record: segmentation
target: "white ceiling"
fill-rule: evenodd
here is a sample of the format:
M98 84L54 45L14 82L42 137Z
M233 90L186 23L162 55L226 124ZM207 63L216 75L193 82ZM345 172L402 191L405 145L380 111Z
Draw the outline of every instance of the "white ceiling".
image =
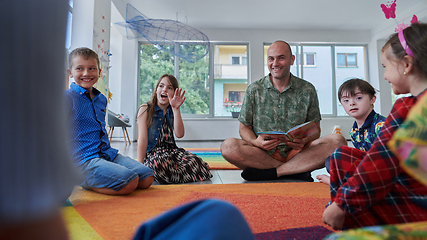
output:
M239 28L262 29L340 30L372 30L381 23L389 20L393 25L397 25L394 19L386 19L380 5L392 0L271 0L267 1L255 0L175 0L122 0L128 2L149 18L177 20L196 28ZM405 18L405 22L409 23L411 16L427 9L427 0L396 0L396 18L400 21Z

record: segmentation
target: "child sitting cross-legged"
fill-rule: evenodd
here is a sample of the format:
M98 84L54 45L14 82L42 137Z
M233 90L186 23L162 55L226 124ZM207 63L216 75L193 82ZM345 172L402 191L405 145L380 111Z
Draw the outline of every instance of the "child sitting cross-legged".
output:
M65 91L65 100L68 119L70 135L70 144L72 156L78 168L83 172L84 180L81 186L86 189L92 190L100 193L112 195L120 195L129 194L137 188L149 188L154 180L153 173L150 169L141 163L128 157L118 154L118 150L111 147L106 129L106 124L105 120L107 105L107 98L96 89L94 85L98 80L101 71L98 56L94 51L88 48L77 48L70 53L69 58L69 76L74 79L75 83L72 83L69 89Z
M384 78L390 83L395 94L403 94L410 93L412 96L397 99L378 136L370 149L366 152L344 146L337 148L331 156L330 179L331 204L327 206L323 214L323 221L335 230L380 225L427 221L427 187L403 170L397 156L393 154L388 145L394 134L400 127L407 117L409 111L417 102L421 98L426 95L427 83L427 24L415 23L405 29L392 35L382 49L381 60L385 69Z
M138 160L151 168L154 172L154 176L156 181L161 184L187 183L207 180L212 177L208 164L202 160L199 156L176 146L174 135L179 138L184 137L185 131L180 109L185 100L185 91L179 88L178 81L173 75L167 74L163 74L159 79L153 92L151 100L147 103L141 105L137 113L138 129L138 151L137 149Z
M364 152L368 151L371 147L375 139L379 134L381 127L384 125L385 117L375 112L373 108L376 100L376 91L367 81L355 78L348 80L341 85L338 92L338 98L344 109L347 114L355 119L352 129L350 131L350 136L354 147ZM319 181L328 185L331 182L329 176L324 174L316 176ZM330 168L330 157L328 157L325 164L328 173Z

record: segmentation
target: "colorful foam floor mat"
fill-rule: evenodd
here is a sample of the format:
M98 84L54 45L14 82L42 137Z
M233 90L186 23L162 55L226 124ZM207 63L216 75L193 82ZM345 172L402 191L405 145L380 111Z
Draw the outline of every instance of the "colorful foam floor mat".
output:
M108 196L85 190L80 187L76 187L63 209L63 214L70 233L70 239L131 239L138 228L142 223L170 209L182 204L199 199L214 198L225 200L235 205L243 214L256 238L257 239L296 239L321 239L333 231L322 222L322 215L329 198L329 187L320 183L255 183L253 184L244 184L160 185L155 185L145 190L138 190L127 196Z
M227 161L222 157L221 153L219 148L185 148L185 151L186 150L197 155L203 159L203 160L209 164L211 170L236 170L240 169L238 168Z

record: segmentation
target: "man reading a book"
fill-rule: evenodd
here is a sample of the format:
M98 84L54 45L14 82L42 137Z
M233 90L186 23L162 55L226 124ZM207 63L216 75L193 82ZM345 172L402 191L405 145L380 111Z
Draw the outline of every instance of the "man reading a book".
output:
M339 134L331 134L320 138L320 122L321 118L317 94L312 84L291 74L290 67L294 63L295 57L292 53L290 45L283 41L276 41L268 48L268 67L270 74L253 83L247 89L238 121L240 122L239 131L241 139L231 138L225 140L221 146L221 153L226 160L243 170L242 177L247 180L271 180L286 176L312 182L311 171L324 167L325 159L338 147L346 144L346 140ZM319 131L306 137L285 141L273 138L266 139L257 132L278 131L286 132L291 128L310 121L314 121Z

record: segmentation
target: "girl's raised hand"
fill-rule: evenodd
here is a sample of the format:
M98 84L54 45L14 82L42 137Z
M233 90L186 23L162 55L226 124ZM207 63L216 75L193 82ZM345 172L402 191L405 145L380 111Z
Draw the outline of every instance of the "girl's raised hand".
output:
M169 102L172 108L178 109L183 103L184 102L186 98L184 97L185 91L186 90L182 91L182 89L182 88L176 89L174 95L172 99L170 97L168 93ZM182 92L182 95L181 93Z

